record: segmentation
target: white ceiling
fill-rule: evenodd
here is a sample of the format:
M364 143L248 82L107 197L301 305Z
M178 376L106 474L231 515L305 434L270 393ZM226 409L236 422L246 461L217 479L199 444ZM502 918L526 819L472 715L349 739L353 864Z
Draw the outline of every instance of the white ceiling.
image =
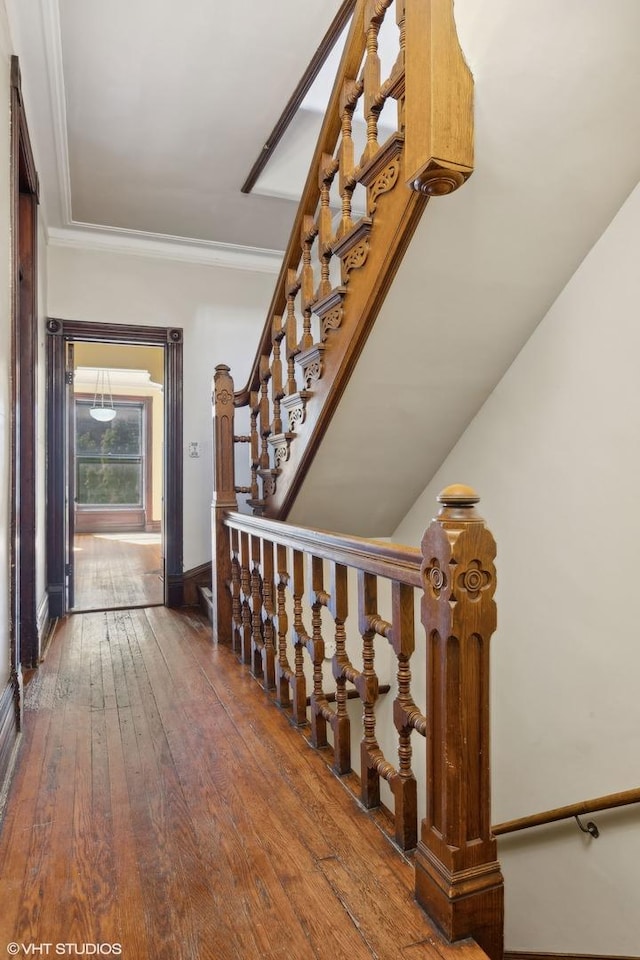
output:
M47 221L53 236L68 227L87 235L89 227L105 228L108 236L124 231L138 240L173 240L275 251L285 249L296 206L292 200L240 193L240 188L339 7L342 0L279 0L275 5L246 0L225 3L206 0L7 0L11 28L22 62L24 90L44 194Z
M475 79L476 169L469 183L454 195L431 202L293 513L324 527L376 535L389 534L422 489L640 177L640 0L455 0L455 13L461 43ZM279 0L271 5L255 0L107 0L5 0L23 71L23 84L51 239L60 242L116 244L222 262L230 251L253 269L277 270L279 260L271 251L285 248L294 208L291 198L240 194L240 187L340 4L340 0ZM259 187L266 193L283 193L269 173ZM287 165L293 150L285 141L282 154Z

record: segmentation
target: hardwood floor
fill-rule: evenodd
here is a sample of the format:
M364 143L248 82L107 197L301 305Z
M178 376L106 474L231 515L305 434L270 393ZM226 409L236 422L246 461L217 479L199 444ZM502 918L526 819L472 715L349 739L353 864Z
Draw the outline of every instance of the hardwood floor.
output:
M74 539L74 561L75 587L74 610L102 610L163 603L163 593L161 547L159 536L130 534L86 534L76 535Z
M57 944L119 944L125 960L212 960L410 958L477 960L485 955L471 943L439 948L439 937L413 899L413 870L330 773L321 754L309 748L226 648L211 646L209 627L199 615L156 608L74 615L61 622L43 664L26 688L24 737L0 835L0 953L9 943L22 944Z

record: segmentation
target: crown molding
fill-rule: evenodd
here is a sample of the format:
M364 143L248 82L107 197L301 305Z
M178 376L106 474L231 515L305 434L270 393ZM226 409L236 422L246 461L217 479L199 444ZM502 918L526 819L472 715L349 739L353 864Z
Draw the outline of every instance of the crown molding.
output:
M72 212L70 170L67 133L66 99L64 78L59 4L58 0L38 0L44 46L57 179L62 226L49 226L47 232L49 245L157 258L275 274L279 273L283 252L224 243L88 224L73 220Z
M58 228L48 227L48 242L50 246L56 246L146 257L274 274L279 272L284 254L280 251L200 240L108 227L95 228L90 225L73 222L73 226Z
M53 132L61 210L63 222L68 224L72 221L71 200L70 169L68 147L65 86L64 81L62 45L59 7L58 0L40 0L40 4L51 110L51 119Z

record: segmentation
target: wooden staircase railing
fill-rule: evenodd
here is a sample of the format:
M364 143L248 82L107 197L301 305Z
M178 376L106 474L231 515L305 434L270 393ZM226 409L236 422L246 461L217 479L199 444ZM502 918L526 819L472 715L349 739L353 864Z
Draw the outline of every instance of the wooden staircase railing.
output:
M234 396L237 408L245 407L249 418L243 438L250 455L244 492L254 513L285 518L331 418L429 198L453 192L473 172L472 80L458 45L453 16L453 0L357 0L346 46L248 383ZM389 24L395 34L395 47L387 65L383 62L388 43Z
M439 498L443 508L424 534L422 550L326 533L237 512L233 466L234 390L228 368L220 365L214 377L214 438L216 487L212 511L214 552L213 639L230 645L292 723L308 728L311 745L327 751L336 774L355 784L363 806L381 812L381 783L388 784L392 836L403 851L415 848L415 896L449 942L472 937L493 960L503 957L503 883L490 824L489 707L489 646L495 626L495 542L474 508L479 498L468 487L448 487ZM426 815L418 831L417 783L412 767L412 736L426 739ZM379 725L382 686L375 663L391 647L396 676L381 677L392 685L393 705L387 730ZM417 703L410 659L417 645L424 650L425 704ZM349 695L355 692L363 706L358 760L351 757L357 719L348 708ZM415 613L416 590L421 600L421 632ZM383 590L390 585L389 611L381 601Z

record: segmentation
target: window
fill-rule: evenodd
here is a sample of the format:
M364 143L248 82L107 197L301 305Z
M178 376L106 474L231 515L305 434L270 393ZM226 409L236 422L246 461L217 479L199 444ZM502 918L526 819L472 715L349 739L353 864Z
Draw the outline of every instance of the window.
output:
M75 493L77 505L84 508L98 507L102 509L145 508L145 406L143 402L113 400L117 416L109 422L96 421L90 416L91 400L76 400L75 408L76 420L75 435L76 489Z

